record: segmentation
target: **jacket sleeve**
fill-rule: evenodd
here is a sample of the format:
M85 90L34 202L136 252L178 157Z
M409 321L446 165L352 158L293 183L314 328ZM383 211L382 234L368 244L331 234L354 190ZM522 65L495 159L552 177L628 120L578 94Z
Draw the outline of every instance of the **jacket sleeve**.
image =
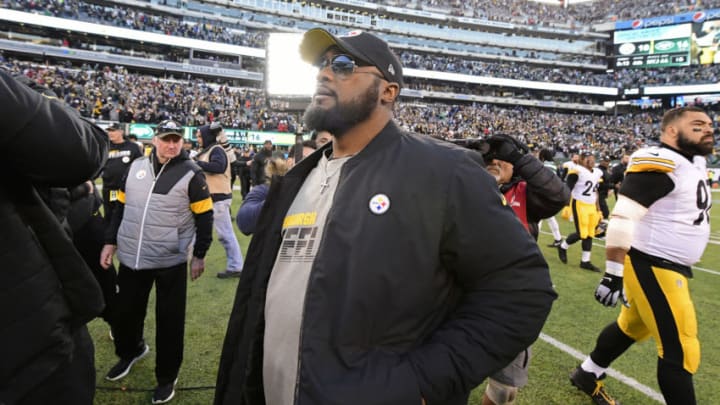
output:
M416 375L420 390L428 405L443 404L448 399L469 392L490 375L503 367L536 340L549 313L556 294L553 290L548 267L537 245L509 207L505 206L493 178L478 165L467 158L456 167L451 177L444 215L444 230L440 248L441 265L453 276L460 290L456 305L447 318L418 348L408 353L408 358Z
M227 166L228 159L225 151L221 147L213 148L210 153L208 162L199 161L194 162L203 169L203 171L211 173L224 173Z
M238 211L236 219L238 227L243 234L250 235L255 232L259 216L266 199L268 187L264 185L255 186L247 195Z
M3 150L10 151L5 157L11 171L36 183L60 187L70 187L95 177L104 166L107 155L107 137L103 130L81 117L77 113L57 99L44 96L13 78L4 71L0 71L0 121L4 127L0 135L0 146Z
M190 202L190 208L194 215L196 230L196 238L193 250L193 256L200 258L204 258L212 242L213 214L213 204L204 175L200 169L196 169L197 171L189 183L188 191Z
M515 171L527 184L527 209L528 221L535 223L542 219L547 218L556 214L567 204L570 198L570 190L556 174L551 170L545 167L542 162L530 154L525 154L515 165Z

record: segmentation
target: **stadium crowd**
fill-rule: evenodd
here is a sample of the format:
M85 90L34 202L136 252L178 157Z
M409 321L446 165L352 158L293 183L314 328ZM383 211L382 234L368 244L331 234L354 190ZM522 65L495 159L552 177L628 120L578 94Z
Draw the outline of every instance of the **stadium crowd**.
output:
M592 24L622 20L653 17L720 7L720 0L711 0L700 2L693 0L679 0L668 2L660 2L652 0L635 0L595 1L569 4L565 8L562 1L552 4L523 0L456 0L452 1L430 0L379 0L371 2L412 9L424 9L436 12L446 12L451 15L472 17L497 21L518 22L530 25L540 25L566 27L582 30L591 28ZM107 23L111 22L136 29L159 31L201 39L213 40L233 38L237 45L253 46L253 38L245 36L237 36L232 32L233 28L244 31L245 27L237 27L214 20L211 29L201 27L197 29L183 24L173 24L173 20L131 9L86 3L75 0L39 2L31 0L5 0L4 3L15 6L22 4L28 8L45 11L59 17L83 15Z
M479 76L486 76L525 80L581 85L608 87L621 86L625 88L647 85L691 84L716 83L720 75L720 65L698 65L679 68L647 69L620 69L616 71L602 72L561 67L539 67L524 63L510 61L501 63L475 60L468 60L450 56L421 54L404 51L398 51L404 66L411 68L458 73Z
M401 103L396 114L396 119L404 128L418 133L450 139L485 137L497 133L513 135L535 149L550 148L567 155L589 149L601 156L619 158L623 151L631 151L651 141L657 133L660 116L658 111L647 111L619 116L588 114L569 114L522 107L504 107L488 104L454 105L441 104L419 105Z
M649 85L696 84L717 83L720 78L720 65L703 65L678 68L644 69L621 69L609 72L557 66L550 67L510 61L499 62L476 60L440 54L426 54L396 49L405 67L473 75L568 84L628 88ZM26 0L4 1L2 6L27 11L41 12L64 18L79 16L84 20L108 24L113 24L126 28L154 32L203 40L221 42L264 49L268 34L239 24L233 27L216 20L211 22L176 18L165 15L156 15L126 7L91 4L77 0L59 2L51 1L42 3ZM172 52L161 54L149 54L137 49L131 50L111 47L110 52L177 62L182 62L188 55ZM91 44L58 39L58 43L66 46L92 50ZM262 71L262 64L244 61L242 67L247 70ZM205 59L224 61L222 55L204 55ZM533 60L536 56L531 52L528 57ZM193 58L204 58L199 53ZM551 7L540 5L536 7ZM508 53L504 56L513 56Z
M262 32L249 32L249 27L229 24L215 18L211 23L205 20L195 20L187 15L181 19L166 15L153 14L144 11L118 5L101 5L75 0L60 1L54 0L39 2L31 0L3 0L1 7L25 11L37 12L61 18L79 18L86 21L118 26L124 28L190 38L214 42L230 43L237 45L260 48L264 46L267 35Z
M695 0L681 0L662 2L651 0L624 0L571 3L564 7L564 0L551 4L522 0L455 0L451 1L437 0L379 0L374 2L381 4L443 12L458 16L466 16L497 21L518 22L530 24L579 27L603 22L669 15L703 9L710 9L720 7L720 0L711 0L699 2Z
M79 69L59 67L40 68L29 63L14 60L6 64L11 71L20 72L42 85L48 86L61 98L84 116L104 120L124 122L153 123L172 118L186 125L197 126L216 119L226 127L257 130L276 130L283 128L287 131L294 132L299 118L294 114L275 113L267 109L265 99L259 90L250 88L232 89L227 86L217 85L198 79L192 81L162 80L156 77L131 73L122 67L95 68L85 65Z
M58 67L40 67L31 63L14 60L6 63L12 71L24 74L40 84L48 86L60 97L84 116L100 120L154 124L162 120L172 118L186 125L194 126L216 121L229 128L290 132L300 130L301 114L273 111L260 90L219 85L196 79L192 81L171 80L131 73L123 67L92 69L88 66L81 69ZM657 132L659 113L652 110L621 116L551 112L542 109L476 104L455 105L443 104L414 104L409 100L399 105L396 114L397 120L404 128L421 134L451 139L485 136L495 133L506 133L516 135L534 147L553 147L556 151L568 154L589 148L602 155L616 156L623 150L632 150L645 143Z

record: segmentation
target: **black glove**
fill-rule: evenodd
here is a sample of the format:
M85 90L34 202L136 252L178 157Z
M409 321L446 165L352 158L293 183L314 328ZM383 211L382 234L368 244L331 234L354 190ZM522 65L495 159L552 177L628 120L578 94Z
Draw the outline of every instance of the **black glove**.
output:
M494 158L514 164L524 155L530 150L526 145L510 136L502 134L498 134L492 136L487 139L487 142L490 147L489 153L493 155Z
M615 307L619 298L622 301L623 305L628 306L626 298L623 289L623 277L610 274L606 272L600 282L595 292L595 297L598 302L606 306L610 306Z

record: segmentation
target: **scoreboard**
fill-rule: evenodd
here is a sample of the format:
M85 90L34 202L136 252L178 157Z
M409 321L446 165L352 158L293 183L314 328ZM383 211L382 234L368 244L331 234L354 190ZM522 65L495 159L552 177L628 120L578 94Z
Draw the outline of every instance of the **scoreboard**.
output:
M690 64L690 54L692 43L692 24L686 24L620 31L615 31L614 36L615 68L642 68L680 66L686 66Z

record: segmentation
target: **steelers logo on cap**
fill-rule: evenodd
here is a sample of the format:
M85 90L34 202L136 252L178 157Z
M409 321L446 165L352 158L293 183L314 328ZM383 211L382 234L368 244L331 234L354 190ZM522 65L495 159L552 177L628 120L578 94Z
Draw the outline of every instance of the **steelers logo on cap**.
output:
M123 163L129 163L130 161L130 157L126 156L125 156L121 159Z
M381 215L388 211L390 207L390 199L384 194L376 194L370 199L369 204L369 208L372 213L377 215Z

